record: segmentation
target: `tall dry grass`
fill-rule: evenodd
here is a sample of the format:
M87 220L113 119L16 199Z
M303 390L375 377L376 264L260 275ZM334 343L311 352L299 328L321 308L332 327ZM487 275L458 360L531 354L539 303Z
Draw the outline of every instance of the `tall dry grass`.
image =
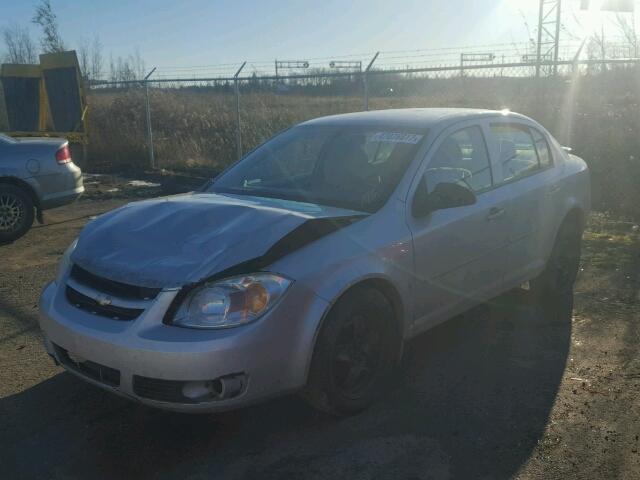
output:
M159 167L176 169L197 168L220 170L236 159L236 117L234 96L203 91L152 90L150 98L155 158ZM125 92L100 93L89 95L90 113L90 132L89 161L92 168L116 170L144 168L148 167L144 102L144 92L140 90L130 90ZM241 117L243 146L246 152L279 131L301 121L318 116L354 111L361 108L361 100L357 98L331 97L281 96L268 93L242 95Z

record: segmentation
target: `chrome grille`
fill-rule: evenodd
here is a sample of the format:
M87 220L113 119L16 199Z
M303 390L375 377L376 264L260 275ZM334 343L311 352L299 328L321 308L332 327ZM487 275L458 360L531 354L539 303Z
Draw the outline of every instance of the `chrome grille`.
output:
M131 308L121 307L114 305L102 305L96 300L79 292L68 285L66 288L66 296L69 303L82 310L92 314L107 317L116 320L128 321L133 320L139 316L145 310Z

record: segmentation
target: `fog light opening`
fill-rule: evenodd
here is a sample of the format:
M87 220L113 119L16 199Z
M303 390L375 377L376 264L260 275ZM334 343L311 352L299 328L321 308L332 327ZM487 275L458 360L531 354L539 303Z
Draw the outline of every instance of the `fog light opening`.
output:
M187 398L194 401L201 402L217 400L223 400L233 398L239 395L243 390L246 383L244 374L234 374L207 381L191 381L184 384L182 390L182 394Z
M239 395L242 391L245 383L244 379L244 375L232 375L228 376L219 378L220 385L221 383L220 399L226 399L235 397Z
M203 400L213 396L214 397L218 395L214 393L213 386L213 382L207 381L195 381L193 382L186 382L183 387L182 390L183 395L188 398L194 400Z

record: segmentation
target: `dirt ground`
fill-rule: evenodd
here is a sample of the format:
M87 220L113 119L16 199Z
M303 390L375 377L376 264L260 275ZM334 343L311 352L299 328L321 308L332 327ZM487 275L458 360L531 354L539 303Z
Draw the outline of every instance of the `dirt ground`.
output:
M0 478L242 478L293 479L298 478L405 479L483 478L640 479L640 233L635 225L593 214L585 239L583 266L574 296L553 304L535 303L525 290L514 291L452 320L412 341L390 389L380 392L379 402L366 412L350 418L336 419L315 413L293 395L227 414L198 416L161 412L116 397L77 379L54 365L43 350L37 320L37 299L45 283L55 276L57 260L90 217L137 198L159 193L156 187L97 177L90 180L88 195L76 204L46 213L46 222L15 243L0 247Z

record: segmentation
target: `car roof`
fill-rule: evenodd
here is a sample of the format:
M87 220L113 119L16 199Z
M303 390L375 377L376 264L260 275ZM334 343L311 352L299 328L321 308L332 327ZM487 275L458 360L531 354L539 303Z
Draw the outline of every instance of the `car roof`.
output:
M522 115L508 111L462 108L408 108L404 109L393 109L359 112L327 116L314 119L301 123L300 125L357 126L376 125L391 125L412 128L431 128L437 125L443 127L464 120L484 117L507 116L521 120L531 120Z

